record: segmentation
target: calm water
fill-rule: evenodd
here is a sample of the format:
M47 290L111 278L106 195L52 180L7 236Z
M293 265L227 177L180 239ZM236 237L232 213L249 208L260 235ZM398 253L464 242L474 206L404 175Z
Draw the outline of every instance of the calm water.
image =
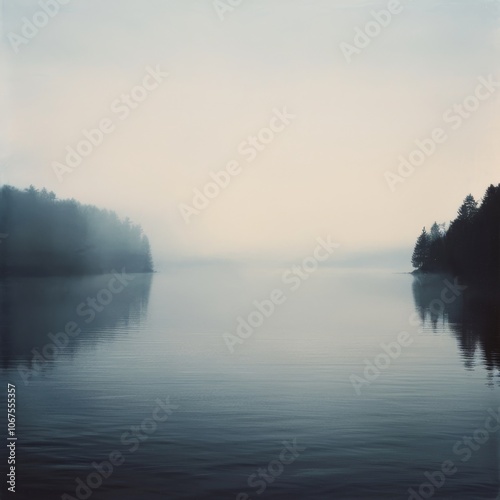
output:
M110 277L60 279L15 279L0 285L2 406L5 402L7 381L17 386L17 499L59 499L65 493L76 499L77 477L86 481L94 463L109 460L110 452L120 452L125 460L106 478L94 475L103 485L93 490L80 489L80 498L115 500L194 499L408 499L408 490L429 481L423 473L440 470L443 462L451 459L457 468L431 496L442 499L494 499L499 494L499 432L486 433L487 440L468 453L464 444L454 453L455 443L483 428L490 411L499 413L499 315L494 303L477 303L470 291L445 292L449 305L438 299L446 285L444 276L420 281L409 275L384 272L322 270L315 273L294 292L282 279L283 270L198 265L151 276L137 276L87 323L92 314L78 315L77 306L107 287ZM255 309L252 301L268 299L273 289L280 289L287 299L231 354L222 334L236 331L238 315L246 317ZM83 330L49 361L32 358L51 342L48 333L58 333L72 320ZM356 392L350 378L363 376L366 362L376 360L383 365L379 375ZM383 356L382 343L393 343L404 330L411 340L393 360ZM168 413L158 409L158 401L169 397ZM282 454L285 444L295 442L295 453ZM103 291L100 296L105 302L111 295ZM137 431L144 441L130 437ZM7 428L3 411L1 426Z

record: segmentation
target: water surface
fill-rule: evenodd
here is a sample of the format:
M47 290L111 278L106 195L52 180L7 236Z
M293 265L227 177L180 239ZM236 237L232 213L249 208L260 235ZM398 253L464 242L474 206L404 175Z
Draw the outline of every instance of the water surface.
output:
M440 470L443 462L451 459L458 469L432 497L446 499L494 499L499 493L499 434L494 432L466 459L452 450L458 441L482 428L490 410L499 412L499 376L498 311L489 301L470 301L466 292L456 294L450 304L436 302L447 285L445 276L426 280L384 271L319 270L294 290L281 279L284 270L231 266L192 266L150 276L138 275L91 320L77 313L78 306L108 286L110 277L14 279L1 283L1 384L17 384L17 499L58 499L65 493L76 498L77 477L85 481L94 463L109 459L110 452L119 451L125 459L89 498L119 500L280 498L287 499L408 499L408 488L416 489L427 480L423 473ZM280 289L287 300L231 353L222 335L235 332L238 316L247 317L275 289ZM384 360L381 344L394 343L404 330L412 341L371 381L356 391L351 376L363 377L367 363ZM68 322L75 322L82 330L48 362L33 359L51 341L47 334L62 331ZM292 462L276 469L283 447L295 440L298 451ZM167 419L149 428L159 399L170 405ZM273 462L278 475L257 483L255 474ZM131 441L132 429L145 422L149 432L141 442Z

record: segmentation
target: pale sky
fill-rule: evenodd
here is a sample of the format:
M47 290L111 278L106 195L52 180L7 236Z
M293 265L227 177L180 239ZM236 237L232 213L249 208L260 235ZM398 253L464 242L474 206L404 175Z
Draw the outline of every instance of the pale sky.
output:
M499 183L500 88L494 88L456 129L442 117L453 105L473 96L482 76L500 82L500 8L497 0L418 0L401 2L403 7L349 63L341 50L341 43L354 44L355 28L362 28L391 3L345 0L244 0L220 19L211 0L69 0L33 37L23 18L31 20L42 11L37 0L2 0L3 68L0 86L2 181L20 187L45 187L59 196L111 209L140 223L151 240L156 259L270 258L291 259L310 254L317 237L329 235L341 244L344 254L411 248L423 225L452 219L461 201L470 191L479 198L490 183ZM400 155L407 156L416 148L415 140L430 137L436 126L444 129L447 139L392 192L383 173L397 170ZM193 189L203 190L213 172L225 169L228 162L237 162L242 171L187 225L179 210L179 204L192 205ZM61 183L54 171L54 162L64 163L68 145L74 149L84 137L82 131L93 129L107 117L114 128L73 171L63 174ZM170 73L126 118L117 111L116 100L142 82L149 66ZM285 109L295 117L249 162L239 148L241 143L267 126L277 110Z

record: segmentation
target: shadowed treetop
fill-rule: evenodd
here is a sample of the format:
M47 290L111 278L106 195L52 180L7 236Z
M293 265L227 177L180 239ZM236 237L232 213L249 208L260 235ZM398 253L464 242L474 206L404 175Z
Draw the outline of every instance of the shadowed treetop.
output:
M96 208L90 205L83 205L74 200L57 200L55 194L44 189L40 191L31 186L23 191L9 186L3 186L0 190L0 276L13 275L68 275L101 274L125 268L127 272L153 272L153 263L148 238L144 235L140 226L132 224L129 219L121 220L115 212Z
M500 281L500 183L498 186L490 185L479 205L471 194L467 195L457 212L457 216L450 224L447 231L444 225L438 225L434 223L429 234L424 227L417 240L412 258L412 264L418 270L424 272L449 272L472 281L498 285Z

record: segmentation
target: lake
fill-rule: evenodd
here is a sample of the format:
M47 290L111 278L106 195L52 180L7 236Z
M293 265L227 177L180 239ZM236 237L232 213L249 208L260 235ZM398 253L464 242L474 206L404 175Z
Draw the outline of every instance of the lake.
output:
M12 278L0 283L0 308L2 401L7 400L7 383L16 385L16 494L19 499L89 498L93 500L220 499L246 500L251 499L494 499L499 493L500 352L498 307L446 276L420 277L383 271L322 268L301 281L297 287L283 279L284 269L230 265L186 265L153 275L127 275L74 278ZM8 428L5 412L0 425Z

